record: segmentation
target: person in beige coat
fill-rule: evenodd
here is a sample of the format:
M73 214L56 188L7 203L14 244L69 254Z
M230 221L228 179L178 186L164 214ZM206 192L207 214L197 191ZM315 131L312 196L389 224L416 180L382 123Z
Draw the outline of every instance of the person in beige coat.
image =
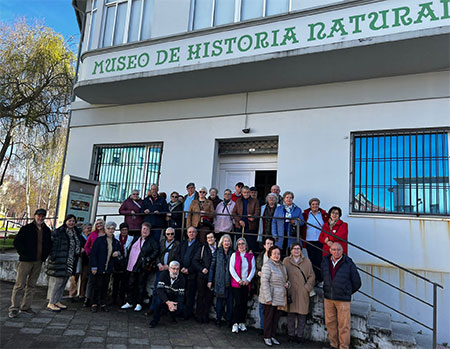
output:
M289 288L289 284L286 267L280 262L281 254L281 249L277 246L272 246L268 252L269 259L262 267L260 292L259 295L259 302L263 304L264 316L264 343L270 347L274 344L279 345L279 341L275 337L276 331L278 326L278 322L281 314L279 307L287 307L287 298L286 289Z
M207 191L206 187L201 187L198 193L199 195L198 199L194 199L191 204L189 208L189 212L187 215L187 219L186 226L188 227L192 226L196 228L198 232L198 239L201 243L206 244L206 236L209 232L214 230L213 226L214 208L213 202L207 199L206 198Z
M288 305L288 331L289 341L297 341L299 344L303 342L303 336L306 320L306 316L309 311L310 292L313 288L315 283L315 274L310 260L302 255L300 243L296 242L291 244L290 252L290 256L284 259L283 263L287 270L288 276L290 283L289 293L293 302Z

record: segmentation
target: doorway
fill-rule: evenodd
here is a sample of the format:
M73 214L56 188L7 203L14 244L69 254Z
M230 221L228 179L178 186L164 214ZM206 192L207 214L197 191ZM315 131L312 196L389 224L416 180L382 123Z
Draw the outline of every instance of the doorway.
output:
M265 199L266 195L270 192L271 186L277 183L277 170L256 170L255 173L255 180L254 185L258 191L258 199L260 203L265 203Z

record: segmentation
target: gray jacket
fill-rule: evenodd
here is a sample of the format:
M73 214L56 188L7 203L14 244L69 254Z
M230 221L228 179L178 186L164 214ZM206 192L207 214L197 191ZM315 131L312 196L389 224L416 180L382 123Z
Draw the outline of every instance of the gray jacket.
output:
M286 306L286 288L284 287L287 280L287 272L285 266L281 262L277 263L270 259L264 264L262 268L261 283L259 297L259 302L263 304L270 302L272 302L272 306ZM282 268L285 271L283 276Z

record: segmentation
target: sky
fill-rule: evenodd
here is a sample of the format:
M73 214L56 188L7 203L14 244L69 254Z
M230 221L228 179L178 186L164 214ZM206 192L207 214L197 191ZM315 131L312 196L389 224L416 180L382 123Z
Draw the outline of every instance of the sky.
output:
M47 26L51 28L56 32L60 33L67 39L73 38L78 44L80 36L80 33L76 19L75 12L72 6L72 0L0 0L0 21L12 24L17 18L24 17L28 20L32 21L35 20L41 21Z

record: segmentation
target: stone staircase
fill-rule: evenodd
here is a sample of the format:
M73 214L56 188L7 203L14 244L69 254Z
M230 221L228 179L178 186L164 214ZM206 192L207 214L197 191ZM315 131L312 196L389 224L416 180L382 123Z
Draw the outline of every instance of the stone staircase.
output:
M408 349L412 348L423 349L428 349L432 347L432 338L431 333L427 334L415 333L409 323L403 322L393 321L390 313L376 310L370 302L358 301L352 301L351 306L351 347L354 348L370 349L374 348L387 349ZM323 290L320 288L315 288L316 295L311 298L310 309L310 316L308 316L307 323L305 330L305 337L309 340L328 343L328 335L324 320L323 295ZM255 299L250 315L253 319L254 325L259 324L258 303ZM287 318L283 316L280 320L280 331L287 334Z

